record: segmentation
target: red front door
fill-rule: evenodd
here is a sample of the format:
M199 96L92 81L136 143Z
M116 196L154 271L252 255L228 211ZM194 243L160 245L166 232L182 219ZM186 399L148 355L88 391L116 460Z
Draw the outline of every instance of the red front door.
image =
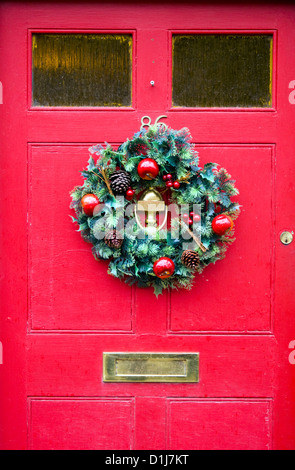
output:
M294 320L294 243L283 243L293 235L294 155L294 41L295 8L285 6L201 6L189 4L29 4L1 3L1 178L1 354L0 369L1 449L294 449L294 362L291 349L295 339ZM236 181L242 212L236 223L236 241L229 249L224 260L208 267L197 279L192 291L178 291L155 298L152 289L131 288L107 274L107 263L95 261L89 247L75 230L69 215L70 191L83 181L80 172L87 164L89 146L98 143L120 144L139 130L143 115L149 115L153 122L160 115L166 115L165 123L176 130L188 126L199 151L201 166L212 161L224 166ZM77 36L114 37L121 45L127 40L130 52L118 67L121 78L116 85L117 95L109 86L100 95L96 93L102 84L86 82L80 96L69 92L81 83L82 77L66 90L48 88L55 55L45 41L40 67L45 73L40 80L32 64L36 40L52 34L67 36L69 49ZM199 383L103 383L103 356L105 352L199 353ZM229 90L222 72L226 59L213 51L226 38L231 41L233 57L250 57L254 46L237 46L236 37L269 42L249 62L252 71L252 90L242 98L238 87L243 77ZM198 76L205 76L195 89L201 90L198 101L187 78ZM186 63L197 50L199 72L186 68ZM206 95L206 86L215 74L218 79ZM196 44L196 36L202 36L205 45ZM182 46L175 38L185 37Z

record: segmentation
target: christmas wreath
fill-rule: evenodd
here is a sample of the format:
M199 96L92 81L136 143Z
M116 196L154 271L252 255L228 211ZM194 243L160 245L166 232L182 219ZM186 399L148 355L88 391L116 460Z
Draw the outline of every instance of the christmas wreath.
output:
M165 288L191 288L196 274L201 273L206 266L223 258L228 245L234 241L234 221L239 214L240 205L230 199L238 193L234 181L224 168L215 163L207 163L201 169L195 145L191 143L191 135L187 128L175 130L160 122L158 118L153 126L150 122L150 118L144 116L140 130L116 149L109 144L92 146L89 150L91 155L86 169L82 171L84 185L75 187L71 194L72 201L71 206L77 215L71 219L79 225L78 229L84 239L92 244L92 252L96 259L109 260L108 273L130 284L136 283L139 287L153 286L155 294L159 295Z

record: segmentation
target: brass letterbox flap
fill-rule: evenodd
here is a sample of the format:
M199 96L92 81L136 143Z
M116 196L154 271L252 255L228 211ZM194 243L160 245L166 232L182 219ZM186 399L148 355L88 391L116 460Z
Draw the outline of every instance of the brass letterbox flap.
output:
M108 382L199 382L199 353L158 353L134 352L130 353L118 352L103 352L103 381Z

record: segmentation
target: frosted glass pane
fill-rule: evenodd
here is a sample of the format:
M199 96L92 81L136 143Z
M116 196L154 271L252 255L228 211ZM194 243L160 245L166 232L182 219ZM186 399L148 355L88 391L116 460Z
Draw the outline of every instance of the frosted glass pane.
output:
M173 35L173 78L172 105L178 107L272 107L271 89L272 71L272 34L191 34L189 35Z
M33 35L32 49L32 106L131 106L132 96L132 34L61 34L42 33Z

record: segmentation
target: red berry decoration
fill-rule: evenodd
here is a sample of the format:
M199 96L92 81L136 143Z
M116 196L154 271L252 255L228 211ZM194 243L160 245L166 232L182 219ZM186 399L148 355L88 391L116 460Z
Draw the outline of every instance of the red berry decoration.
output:
M179 189L180 185L181 184L177 181L174 181L173 184L173 188L175 189Z
M171 181L167 181L166 183L166 187L173 187L173 182Z
M89 194L84 195L81 200L81 204L85 215L89 216L93 216L93 213L94 209L100 202L97 196L89 193Z
M231 230L233 226L233 221L228 215L222 214L215 217L212 222L212 229L216 234L220 235L224 235L227 231Z
M161 257L155 262L153 266L153 270L156 276L162 279L165 279L170 277L173 275L175 268L174 262L169 258L167 257Z
M172 175L170 174L165 175L167 176L167 180L172 180Z
M214 205L215 209L215 211L218 215L220 213L222 209L220 205L216 204Z
M151 180L156 178L159 172L159 167L156 161L150 158L146 158L146 159L141 160L137 168L138 174L142 179L147 180Z
M135 193L135 191L131 188L130 188L126 191L126 195L125 196L127 200L132 200Z
M200 215L199 214L195 214L193 217L193 221L195 222L199 222L201 219Z

